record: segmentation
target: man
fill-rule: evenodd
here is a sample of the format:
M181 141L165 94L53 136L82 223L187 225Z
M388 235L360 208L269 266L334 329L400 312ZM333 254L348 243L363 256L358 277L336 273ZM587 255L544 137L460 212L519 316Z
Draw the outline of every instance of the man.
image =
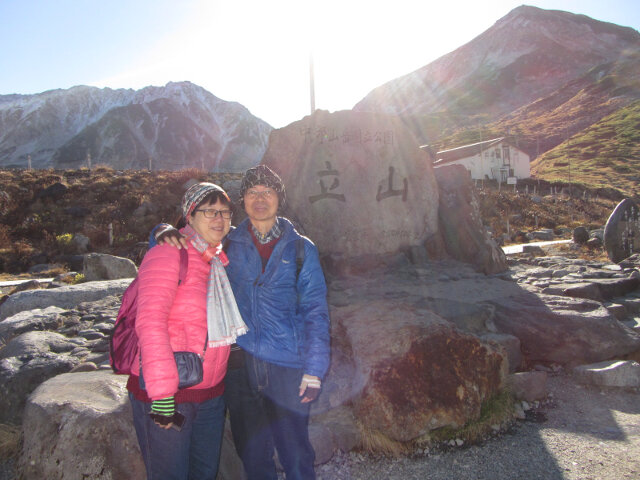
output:
M233 348L225 381L225 400L230 413L231 427L237 451L241 458L249 479L277 479L273 455L274 444L288 480L316 478L313 467L315 455L308 437L309 404L319 395L322 379L329 366L329 321L325 282L315 245L296 231L290 221L276 215L285 202L285 190L281 178L264 164L247 170L243 177L240 190L241 203L248 217L226 237L225 248L229 261L227 272L238 307L250 331L237 339L237 347ZM304 262L299 273L296 260L301 256L303 248ZM167 231L156 236L177 245L177 241L166 240Z

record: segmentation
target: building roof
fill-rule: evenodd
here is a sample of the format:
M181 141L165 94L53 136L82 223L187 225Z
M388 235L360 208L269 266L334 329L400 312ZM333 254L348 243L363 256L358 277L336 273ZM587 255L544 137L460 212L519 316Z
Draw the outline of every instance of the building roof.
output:
M436 162L440 164L456 160L473 156L498 144L506 140L506 136L497 138L476 143L462 146L451 149L443 150L436 153Z

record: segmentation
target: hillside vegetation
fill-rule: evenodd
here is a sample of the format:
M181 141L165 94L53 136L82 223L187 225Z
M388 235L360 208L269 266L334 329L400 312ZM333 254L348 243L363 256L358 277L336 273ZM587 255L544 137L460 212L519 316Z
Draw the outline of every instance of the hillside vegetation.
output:
M147 240L151 228L160 222L175 222L179 215L179 207L185 184L191 177L201 181L210 181L223 185L230 181L239 180L241 174L210 174L194 169L171 172L164 171L152 172L137 170L118 171L105 167L99 167L92 170L0 170L0 271L16 273L24 271L32 265L54 261L58 255L76 253L72 240L74 235L81 234L89 239L91 250L126 256L137 261L140 250L136 245Z
M636 30L566 12L523 5L514 9L473 40L419 69L376 88L355 106L356 110L398 115L423 145L428 143L433 153L499 137L509 137L513 144L536 160L534 172L537 179L581 185L591 188L614 187L630 197L638 195L638 103L640 99L640 35Z
M193 169L174 172L118 171L105 167L90 170L0 170L0 273L21 273L34 265L61 261L60 255L78 253L73 243L74 236L83 235L89 239L91 251L115 254L140 262L151 228L161 221L175 222L185 183L190 179L218 183L230 191L237 191L240 174L212 174ZM542 228L552 228L559 233L583 224L591 229L603 226L615 205L622 197L613 190L576 190L545 182L531 181L518 185L518 192L486 182L476 193L484 222L498 238L509 232L513 241L523 241L522 233Z
M592 188L604 187L610 185L630 196L640 196L640 100L619 110L570 138L532 162L531 166L533 175L551 181L577 182Z

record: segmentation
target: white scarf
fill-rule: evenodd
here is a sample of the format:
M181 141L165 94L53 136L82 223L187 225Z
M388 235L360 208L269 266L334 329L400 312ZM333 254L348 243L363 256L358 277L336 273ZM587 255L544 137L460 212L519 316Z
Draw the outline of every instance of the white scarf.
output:
M237 337L246 333L248 329L240 314L224 267L229 263L225 253L222 249L222 244L212 247L188 224L182 231L194 247L211 266L207 295L207 311L208 347L218 347L235 343Z

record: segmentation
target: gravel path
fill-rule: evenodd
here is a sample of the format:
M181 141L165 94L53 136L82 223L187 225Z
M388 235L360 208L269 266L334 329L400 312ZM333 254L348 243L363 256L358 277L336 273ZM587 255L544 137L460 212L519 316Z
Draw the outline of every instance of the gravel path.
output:
M640 392L614 389L605 390L577 385L568 375L550 377L548 387L552 400L519 423L509 432L479 445L442 451L433 451L413 458L395 459L382 459L360 454L345 454L318 468L318 480L348 480L368 479L402 480L421 479L510 480L520 479L569 480L607 480L640 479Z
M549 378L548 388L551 400L529 415L527 420L519 422L507 433L486 441L482 445L431 451L411 458L389 459L356 453L351 453L337 456L330 462L317 468L318 480L443 480L447 479L478 480L609 480L640 479L640 391L609 389L605 390L577 385L570 376L561 374ZM16 477L11 463L0 463L0 480L10 480Z

